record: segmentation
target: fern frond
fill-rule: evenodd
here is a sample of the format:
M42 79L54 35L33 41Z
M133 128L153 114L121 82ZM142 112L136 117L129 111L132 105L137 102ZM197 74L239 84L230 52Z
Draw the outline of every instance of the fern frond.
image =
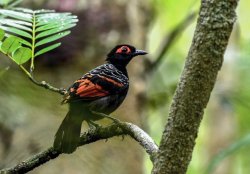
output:
M22 47L28 47L31 51L31 69L35 68L34 67L34 58L58 47L62 44L56 40L64 37L70 33L70 29L75 26L78 21L77 16L73 15L70 13L58 13L53 10L44 10L46 9L38 10L33 10L22 8L16 8L12 10L0 9L0 15L4 16L0 21L0 28L6 32L4 36L15 36L20 38L18 42L22 44ZM28 55L29 51L23 48L12 55L15 57L22 55ZM24 57L27 58L28 56Z

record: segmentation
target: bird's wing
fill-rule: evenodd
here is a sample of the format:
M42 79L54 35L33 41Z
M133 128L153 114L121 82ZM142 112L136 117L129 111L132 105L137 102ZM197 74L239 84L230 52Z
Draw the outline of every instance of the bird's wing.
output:
M95 75L87 74L82 78L76 81L75 82L69 89L62 102L63 103L73 102L81 100L92 100L114 94L119 92L125 88L126 88L126 85L118 80L111 79L111 78L100 75Z

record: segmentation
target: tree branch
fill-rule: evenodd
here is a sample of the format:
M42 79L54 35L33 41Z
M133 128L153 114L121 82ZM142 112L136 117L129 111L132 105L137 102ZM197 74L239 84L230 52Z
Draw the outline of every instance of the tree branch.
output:
M44 81L39 82L34 79L33 77L29 77L30 80L36 85L44 88L54 92L58 93L62 95L65 95L66 94L66 90L63 88L58 88L54 87L48 83Z
M223 57L236 17L235 11L238 1L239 0L202 0L200 10L199 16L191 47L177 88L171 105L168 121L165 127L157 156L154 165L153 174L182 174L186 173L188 165L191 159L196 137L198 133L198 129L203 116L204 110L209 100L210 94L214 86L218 72L222 65Z
M158 147L155 143L150 136L137 126L133 124L124 122L120 122L120 123L113 124L107 127L103 128L99 128L94 130L90 130L82 135L80 141L79 146L81 146L95 142L99 140L101 140L111 138L115 136L119 136L128 135L132 137L135 140L140 143L140 144L146 151L149 155L151 160L154 161L155 157L155 155L158 151ZM53 159L58 157L61 153L53 149L53 147L51 147L46 150L36 155L35 155L29 159L22 162L13 167L6 169L1 170L0 173L3 174L13 174L17 173L19 174L28 172L41 165Z
M66 90L62 88L57 88L52 86L48 83L44 81L40 82L36 81L33 76L31 72L29 72L21 65L19 66L23 71L35 85L39 86L54 92L58 93L62 95L65 95L66 94Z

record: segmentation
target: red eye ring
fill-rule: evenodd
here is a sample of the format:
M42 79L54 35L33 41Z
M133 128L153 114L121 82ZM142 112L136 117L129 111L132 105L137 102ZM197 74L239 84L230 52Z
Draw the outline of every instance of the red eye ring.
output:
M121 47L117 49L116 53L120 53L127 54L131 53L131 51L129 47L127 46L121 46Z

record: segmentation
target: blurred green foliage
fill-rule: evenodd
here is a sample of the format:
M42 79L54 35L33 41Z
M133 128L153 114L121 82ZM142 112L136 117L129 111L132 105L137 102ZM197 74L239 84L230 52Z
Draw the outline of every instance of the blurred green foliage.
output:
M22 0L0 0L0 7L5 8L11 8L16 6L22 2Z

